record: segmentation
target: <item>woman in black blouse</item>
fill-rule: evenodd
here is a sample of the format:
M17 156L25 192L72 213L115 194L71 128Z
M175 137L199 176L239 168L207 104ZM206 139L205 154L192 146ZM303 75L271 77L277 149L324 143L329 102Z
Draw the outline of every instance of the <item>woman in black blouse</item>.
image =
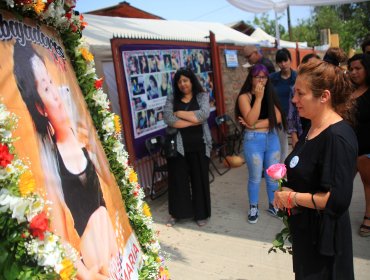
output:
M348 77L338 65L344 56L340 49L330 50L330 56L321 61L315 60L302 65L299 69L295 87L295 94L293 100L301 117L305 117L311 121L310 129L302 135L294 149L285 161L287 168L287 183L283 190L275 192L274 205L281 209L291 208L288 218L290 232L292 237L293 263L295 279L326 280L354 280L351 227L348 209L352 198L353 180L356 173L357 143L355 134L352 128L346 121L347 116L344 112L349 112L352 90L351 83Z
M358 139L359 150L357 162L357 167L364 187L365 199L365 213L363 223L360 225L359 234L364 237L370 236L370 55L361 54L357 54L349 59L348 66L350 77L356 88L353 94L356 104L355 118L357 141Z
M14 74L20 94L29 112L38 136L41 165L45 173L45 186L47 197L52 203L49 210L52 217L51 224L51 229L62 238L63 242L68 242L78 251L79 256L75 264L77 268L77 279L108 279L111 259L119 255L118 246L113 225L108 212L102 190L104 184L96 170L86 145L81 143L75 132L69 115L66 110L62 97L48 70L42 57L36 53L31 45L22 46L16 42L14 46Z
M204 92L196 75L190 69L180 69L175 73L173 81L173 94L168 95L164 109L164 120L167 125L177 129L177 157L167 159L169 184L168 196L169 212L171 216L166 226L173 226L179 219L194 218L199 226L204 226L211 215L211 207L209 177L209 162L210 152L212 145L210 131L207 120L210 112L209 98L208 94Z

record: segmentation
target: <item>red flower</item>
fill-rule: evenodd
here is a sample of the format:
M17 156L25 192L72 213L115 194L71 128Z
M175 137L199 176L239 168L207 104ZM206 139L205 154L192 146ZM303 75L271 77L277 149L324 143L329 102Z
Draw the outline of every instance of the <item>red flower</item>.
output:
M0 166L5 168L8 164L10 164L14 157L14 155L9 153L9 151L8 146L4 144L0 144Z
M72 32L77 32L78 31L78 27L75 25L71 23L70 27Z
M49 223L45 212L41 212L41 213L34 217L31 222L29 227L32 235L33 237L37 237L41 240L44 240L44 233L47 229L48 231L48 225Z
M103 78L99 78L101 79L96 80L94 84L95 88L98 89L102 87L104 79L103 81Z
M69 21L71 19L72 15L72 14L73 13L69 12L65 14L65 16Z

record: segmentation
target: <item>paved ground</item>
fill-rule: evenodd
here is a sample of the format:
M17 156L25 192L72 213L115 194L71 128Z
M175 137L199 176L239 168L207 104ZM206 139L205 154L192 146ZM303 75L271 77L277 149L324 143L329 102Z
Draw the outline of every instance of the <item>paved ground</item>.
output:
M267 254L275 235L282 227L281 221L268 215L265 209L267 205L265 186L261 185L260 200L260 217L257 224L252 225L246 222L248 204L246 190L247 174L246 165L231 170L222 176L216 175L215 181L211 184L212 216L208 224L204 227L200 228L191 220L184 221L171 228L164 226L168 218L167 201L167 194L153 201L149 201L153 215L156 230L160 231L160 240L162 248L168 253L170 259L167 263L172 280L262 280L266 279L283 280L289 280L293 279L291 255L282 253L275 253ZM370 280L370 237L364 238L359 236L357 232L363 216L364 202L364 191L358 175L355 180L354 194L350 210L352 222L354 251L355 276L357 280Z

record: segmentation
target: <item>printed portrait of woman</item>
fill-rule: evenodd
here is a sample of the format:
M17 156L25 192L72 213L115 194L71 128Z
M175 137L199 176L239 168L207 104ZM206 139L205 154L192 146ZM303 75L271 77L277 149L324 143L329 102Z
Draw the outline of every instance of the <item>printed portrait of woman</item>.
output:
M164 97L172 93L172 85L170 75L169 73L162 73L161 76L161 81L160 92L162 97Z
M159 89L157 80L155 76L154 75L150 75L148 78L147 82L147 86L146 90L147 92L147 96L148 100L150 100L155 99L159 97Z
M48 67L54 62L43 48L31 46L28 42L24 47L15 42L13 52L14 63L13 70L14 77L19 94L24 105L27 109L33 126L33 134L36 139L39 161L32 164L39 164L44 177L45 192L48 200L52 203L49 211L51 218L51 229L62 238L63 242L69 243L81 254L76 264L78 270L76 279L110 279L113 260L118 260L123 252L122 247L129 237L132 229L122 226L123 222L128 222L127 216L117 213L124 209L123 202L113 199L120 192L109 169L106 158L91 126L91 120L87 118L86 106L81 99L76 98L77 94L71 91L69 83L74 76L73 70L64 67L65 75L58 73L61 69L49 71ZM71 86L76 89L75 85Z
M142 74L149 73L149 69L148 60L146 56L144 55L140 56L139 55L140 71Z

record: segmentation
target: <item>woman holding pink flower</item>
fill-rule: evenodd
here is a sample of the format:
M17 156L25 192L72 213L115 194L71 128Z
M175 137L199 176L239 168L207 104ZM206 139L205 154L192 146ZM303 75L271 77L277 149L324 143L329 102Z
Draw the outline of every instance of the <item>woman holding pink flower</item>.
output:
M317 60L303 64L298 70L298 75L295 85L295 93L293 100L301 116L311 120L311 126L302 136L299 141L285 161L287 168L287 181L282 190L275 192L274 205L281 209L288 209L288 221L290 233L292 238L293 268L295 275L295 279L350 280L354 279L351 227L348 209L351 202L353 186L353 180L356 173L357 143L356 136L352 128L346 120L350 113L352 88L349 78L339 66L339 62L345 58L344 53L339 49L329 49L322 62Z
M248 215L248 222L253 224L257 222L259 214L258 206L260 185L262 178L262 171L271 165L279 162L280 158L280 144L277 129L282 120L282 111L272 85L270 81L268 69L263 64L257 64L252 67L242 88L239 94L235 108L236 117L238 117L240 122L246 126L244 138L244 154L248 169L249 174L248 183L248 192L250 208ZM277 211L273 206L274 192L277 188L277 183L266 175L265 177L269 203L268 212L274 216L277 216Z

